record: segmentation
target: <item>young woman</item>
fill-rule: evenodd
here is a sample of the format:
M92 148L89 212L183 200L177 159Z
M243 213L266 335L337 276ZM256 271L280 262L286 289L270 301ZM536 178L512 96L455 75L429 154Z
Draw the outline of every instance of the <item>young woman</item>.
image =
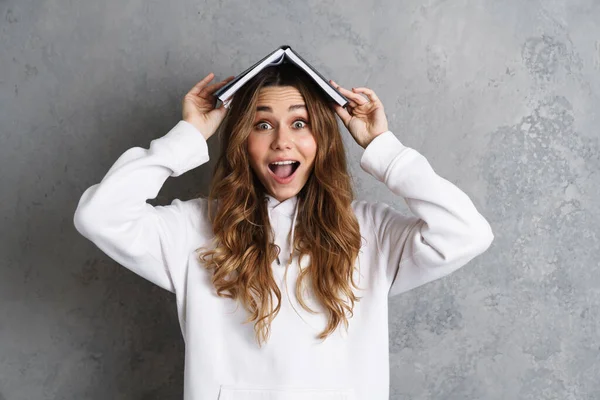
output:
M350 101L346 109L331 105L315 84L295 67L285 64L264 70L235 94L230 108L217 107L213 93L231 79L211 84L212 73L195 85L183 100L183 118L164 136L150 142L149 148L134 147L123 153L100 182L85 190L73 219L77 230L118 263L176 295L179 320L186 346L184 391L186 400L385 400L389 394L388 298L451 273L485 251L493 241L492 229L464 192L435 173L423 154L403 145L389 129L382 103L369 88L345 89L333 83ZM217 162L208 198L176 199L168 206L151 206L145 200L155 198L167 178L176 177L210 160L206 141L216 133L220 136L222 153ZM403 198L414 215L403 215L384 203L354 200L344 147L336 113L363 151L360 161L362 169L387 186L392 193Z

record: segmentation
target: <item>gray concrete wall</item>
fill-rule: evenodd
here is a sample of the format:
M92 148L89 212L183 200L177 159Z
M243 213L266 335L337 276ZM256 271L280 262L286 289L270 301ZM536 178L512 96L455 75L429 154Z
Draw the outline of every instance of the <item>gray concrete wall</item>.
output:
M597 0L501 1L490 0L273 1L221 1L217 2L0 0L0 400L64 399L176 399L182 397L183 346L172 296L115 264L76 232L71 221L79 197L88 186L99 181L121 152L165 134L180 118L180 100L188 89L211 70L220 78L237 73L279 44L289 44L342 85L375 88L386 108L392 130L404 143L424 153L437 171L466 191L494 228L496 239L489 251L449 277L390 300L391 399L600 399L600 201L600 4ZM359 169L361 150L348 135L347 140L358 197L385 201L405 211L404 202ZM177 179L169 179L154 204L167 204L173 197L188 198L208 184L212 162Z

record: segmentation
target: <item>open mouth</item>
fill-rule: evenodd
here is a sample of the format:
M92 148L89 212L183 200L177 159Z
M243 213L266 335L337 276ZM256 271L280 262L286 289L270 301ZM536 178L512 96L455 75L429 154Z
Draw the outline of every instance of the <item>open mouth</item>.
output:
M289 180L293 176L300 165L300 162L296 161L292 161L294 162L281 164L275 163L270 163L268 166L270 170L273 174L276 179L277 177L279 181L284 180Z

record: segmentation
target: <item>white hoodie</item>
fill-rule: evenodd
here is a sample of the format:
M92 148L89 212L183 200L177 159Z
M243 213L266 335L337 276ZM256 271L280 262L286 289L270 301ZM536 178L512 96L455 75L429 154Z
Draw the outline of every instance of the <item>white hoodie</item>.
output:
M309 314L297 302L294 289L299 269L307 266L308 256L299 261L295 254L284 278L292 238L290 234L296 213L297 196L280 202L268 195L269 218L275 233L275 243L281 247L280 264L273 262L272 271L282 293L281 310L272 323L270 339L261 349L256 342L253 323L242 324L248 316L243 307L232 300L216 296L208 270L200 265L194 250L211 243L213 233L207 214L207 199L200 198L184 201L176 199L168 206L152 206L145 201L155 198L167 178L178 176L209 161L207 142L192 124L181 121L164 136L151 141L149 149L134 147L122 154L99 183L92 186L83 193L75 213L74 223L78 231L114 260L139 275L175 294L180 325L185 342L185 369L184 400L388 400L389 391L388 298L449 274L485 251L494 239L490 226L465 193L448 181L436 174L424 156L402 144L390 130L378 136L365 149L360 162L361 167L397 195L403 197L414 216L403 215L382 202L352 201L363 239L355 275L361 300L356 302L347 333L342 323L334 333L322 342L315 337L327 324L325 314ZM323 310L308 293L304 297L312 310Z

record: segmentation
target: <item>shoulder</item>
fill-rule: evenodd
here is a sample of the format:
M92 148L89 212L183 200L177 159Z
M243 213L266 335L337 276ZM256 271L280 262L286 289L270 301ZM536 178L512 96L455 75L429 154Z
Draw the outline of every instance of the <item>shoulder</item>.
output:
M379 216L385 212L385 210L391 208L390 206L385 203L376 201L358 200L352 201L352 207L360 227L362 237L366 240L366 244L370 246L378 246L375 244L379 234L378 220L380 220Z
M201 197L193 198L188 200L174 199L172 203L177 205L183 212L191 214L198 214L203 212L207 209L208 199Z
M201 235L209 235L212 231L212 226L209 219L208 206L208 198L198 197L188 200L174 199L171 204L179 210L181 219L185 222L188 228L193 232L195 232Z
M352 203L352 208L358 221L361 226L368 226L372 227L374 224L375 216L383 212L388 208L391 207L385 203L380 202L376 201L375 202L364 200L354 200Z
M401 211L386 203L378 201L371 202L367 201L354 201L352 204L355 214L361 226L368 226L375 232L384 231L393 224L394 229L400 229L413 223L414 223L415 217L408 215Z
M391 206L383 202L375 201L375 202L363 200L354 200L352 203L352 207L355 214L359 220L370 220L366 222L372 223L373 216L382 213L389 209L393 209Z

